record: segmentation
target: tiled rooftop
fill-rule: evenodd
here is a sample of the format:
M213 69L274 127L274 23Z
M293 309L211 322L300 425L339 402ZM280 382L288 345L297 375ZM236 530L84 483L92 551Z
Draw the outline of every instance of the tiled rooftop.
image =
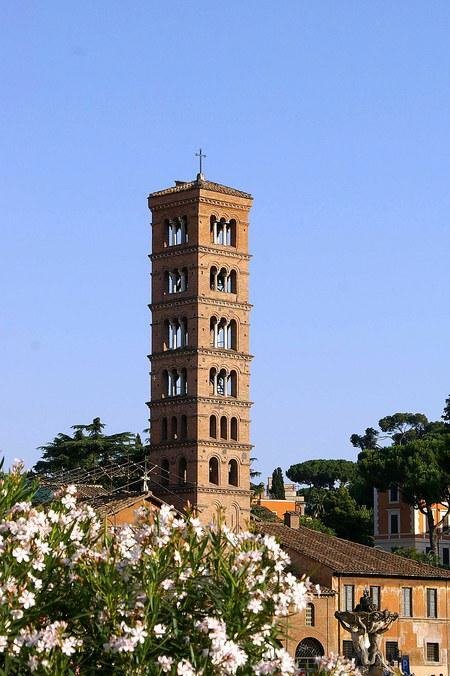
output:
M287 550L291 549L308 558L330 568L334 574L391 577L404 577L428 579L450 579L450 570L435 567L396 555L389 552L345 540L301 526L296 530L280 524L267 522L260 522L256 525L258 530L276 537L282 546Z
M243 198L252 199L251 194L226 186L213 182L202 179L187 182L183 181L176 181L175 186L151 193L149 197L158 197L200 188L201 189Z

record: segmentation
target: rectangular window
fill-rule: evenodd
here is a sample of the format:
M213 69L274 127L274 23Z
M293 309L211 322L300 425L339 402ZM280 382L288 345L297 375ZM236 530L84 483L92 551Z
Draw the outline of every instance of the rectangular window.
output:
M314 607L312 603L308 603L305 609L305 626L314 626Z
M344 585L344 610L349 612L353 611L354 607L354 585Z
M378 586L370 586L370 596L373 604L376 606L377 610L381 609L380 608L380 587Z
M426 658L427 662L434 662L438 663L439 661L439 644L437 643L427 643L426 646Z
M355 655L353 647L353 642L350 640L343 640L343 645L342 652L343 656L347 659L352 659L356 656Z
M402 589L402 615L405 617L412 617L413 613L412 612L412 588L407 587Z
M399 495L398 486L391 486L389 490L389 499L391 503L394 502L398 502L399 498Z
M398 659L398 642L396 641L386 641L386 658L388 662L397 661Z
M450 550L448 547L444 547L442 551L442 563L447 566L450 565Z
M437 589L427 588L427 617L432 618L437 618ZM434 645L433 643L429 645Z
M390 534L398 534L399 532L399 515L395 513L391 513L393 514L390 514Z

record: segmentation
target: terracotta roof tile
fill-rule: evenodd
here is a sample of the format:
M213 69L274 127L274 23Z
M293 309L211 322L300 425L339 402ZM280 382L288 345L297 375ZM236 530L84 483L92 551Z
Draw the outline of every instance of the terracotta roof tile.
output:
M330 568L335 574L389 577L407 577L427 579L450 579L450 570L435 567L396 555L387 551L355 543L345 540L301 526L297 529L293 529L281 524L265 522L255 524L258 530L276 537L286 550L290 549L310 559Z
M150 193L149 197L157 197L191 190L200 188L201 189L230 195L243 198L252 199L251 194L226 186L213 182L205 180L195 180L186 182L177 181L175 186L151 193Z

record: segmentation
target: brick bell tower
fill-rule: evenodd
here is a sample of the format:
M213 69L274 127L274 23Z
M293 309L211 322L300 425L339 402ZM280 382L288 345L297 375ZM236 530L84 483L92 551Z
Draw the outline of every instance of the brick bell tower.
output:
M249 262L248 245L249 211L252 204L252 195L206 180L201 172L193 182L175 182L175 186L149 194L148 202L152 215L152 304L151 400L149 404L151 436L150 459L160 469L152 472L150 486L155 494L181 509L189 503L195 507L203 523L209 523L222 507L228 525L235 530L245 527L250 517L250 411L249 388L251 356L249 352L249 315L251 307L248 301Z

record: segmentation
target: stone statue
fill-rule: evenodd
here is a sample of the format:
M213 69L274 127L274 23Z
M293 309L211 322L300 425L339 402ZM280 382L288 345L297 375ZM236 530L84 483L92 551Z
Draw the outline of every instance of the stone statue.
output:
M350 632L356 657L356 662L363 673L373 673L380 670L394 673L384 658L380 650L381 634L385 633L398 617L398 613L393 613L387 610L379 611L372 602L367 588L353 611L336 611L335 616L345 630Z

